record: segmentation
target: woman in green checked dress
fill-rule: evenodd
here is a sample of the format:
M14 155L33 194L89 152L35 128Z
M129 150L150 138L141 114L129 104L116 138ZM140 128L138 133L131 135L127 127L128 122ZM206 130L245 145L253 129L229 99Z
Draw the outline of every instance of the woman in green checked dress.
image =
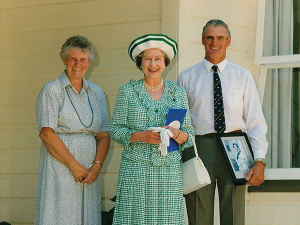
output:
M186 94L184 90L178 87L174 81L163 81L162 76L164 69L177 54L177 45L175 41L165 35L155 34L150 34L135 39L131 44L128 51L130 56L137 66L144 74L144 78L139 80L132 80L127 84L120 87L114 109L110 130L110 137L124 146L120 168L115 212L113 224L118 225L139 225L143 224L148 225L156 224L157 225L184 224L184 208L181 167L181 152L192 145L190 138L193 133ZM178 143L178 149L162 155L160 133L148 129L151 127L162 127L171 131L167 139L171 138ZM172 108L179 109L187 109L187 113L180 129L165 125L168 111Z

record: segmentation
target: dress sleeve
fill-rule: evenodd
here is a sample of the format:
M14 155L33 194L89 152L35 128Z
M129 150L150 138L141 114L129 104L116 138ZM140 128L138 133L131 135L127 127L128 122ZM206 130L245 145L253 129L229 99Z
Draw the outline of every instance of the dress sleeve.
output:
M48 84L44 85L44 86L39 94L36 104L36 113L38 129L38 134L40 134L41 129L44 127L49 127L53 129L56 133L58 126L57 124L58 120L59 104L58 93L57 89L52 87Z
M180 94L182 101L182 108L187 109L187 111L186 116L182 125L181 130L185 131L189 136L187 141L182 145L180 146L180 150L182 151L187 148L192 146L192 143L191 136L195 137L194 136L194 130L191 121L190 113L189 108L187 96L185 91L183 89L180 93Z
M100 98L100 103L101 119L101 126L100 130L101 132L105 132L109 131L109 117L108 115L106 102L105 98L105 94L102 92L101 91Z
M110 126L110 134L111 138L126 147L130 145L130 140L131 134L135 132L135 130L131 129L130 129L128 121L128 115L129 101L128 90L123 86L124 87L120 87L115 103L113 114Z

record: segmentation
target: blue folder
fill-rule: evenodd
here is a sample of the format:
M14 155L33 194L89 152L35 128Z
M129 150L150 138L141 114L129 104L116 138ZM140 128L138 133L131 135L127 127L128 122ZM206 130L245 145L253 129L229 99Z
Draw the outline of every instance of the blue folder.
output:
M172 122L176 120L178 120L180 123L180 129L181 127L183 122L186 115L187 109L169 109L168 114L167 113L166 125L168 125ZM175 140L171 138L170 140L170 144L168 148L168 152L175 151L175 150L179 150L179 148L178 144Z

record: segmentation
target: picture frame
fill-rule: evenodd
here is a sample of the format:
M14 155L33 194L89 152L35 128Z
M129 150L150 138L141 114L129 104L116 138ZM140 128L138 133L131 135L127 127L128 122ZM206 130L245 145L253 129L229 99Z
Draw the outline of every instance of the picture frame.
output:
M238 133L227 133L217 134L217 138L230 170L235 185L245 185L246 181L245 178L249 171L254 165L253 151L252 151L250 143L246 133L240 132Z

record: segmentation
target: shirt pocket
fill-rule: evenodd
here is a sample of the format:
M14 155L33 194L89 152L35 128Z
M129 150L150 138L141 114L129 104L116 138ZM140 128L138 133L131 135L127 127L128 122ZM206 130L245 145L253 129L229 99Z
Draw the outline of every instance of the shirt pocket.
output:
M229 103L230 108L231 108L238 111L238 112L242 113L243 111L243 100L244 94L242 90L236 89L230 89L230 105Z

